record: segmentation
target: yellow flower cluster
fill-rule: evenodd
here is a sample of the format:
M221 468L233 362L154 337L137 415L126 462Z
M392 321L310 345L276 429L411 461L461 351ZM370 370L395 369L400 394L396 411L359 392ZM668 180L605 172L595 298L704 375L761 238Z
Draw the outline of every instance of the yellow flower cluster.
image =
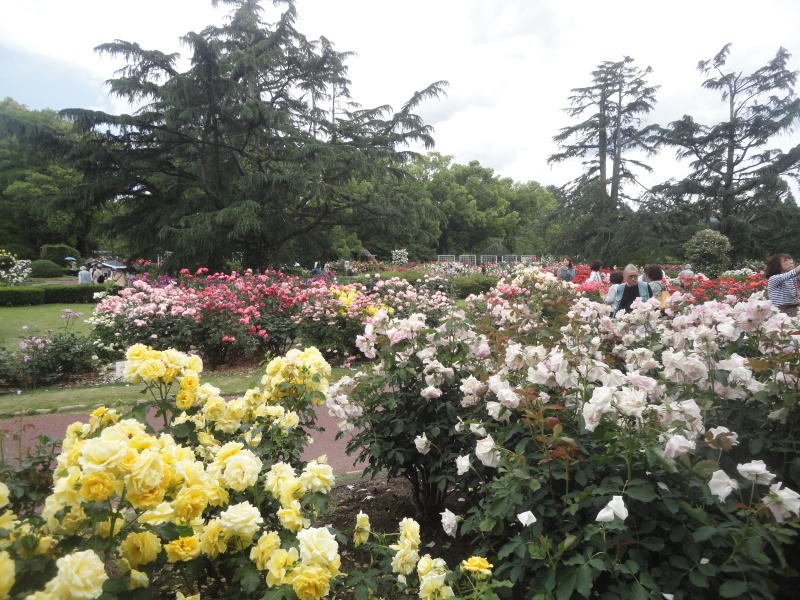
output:
M331 368L317 348L310 347L304 350L292 349L285 356L273 359L268 365L261 382L264 387L264 394L276 400L286 396L298 393L298 388L302 388L306 392L320 392L324 394L329 388L328 378L331 372ZM319 396L312 401L316 405L320 405L324 402Z
M294 533L307 526L311 523L303 514L300 501L306 493L329 493L335 480L332 469L326 462L326 457L322 456L308 463L299 478L293 466L283 462L275 463L267 473L264 484L265 489L280 502L281 507L276 514L282 526Z
M445 582L448 572L446 564L444 560L440 558L433 559L428 553L419 560L417 567L417 572L420 584L419 593L420 600L434 600L450 598L454 596L453 590L450 586L446 586Z
M291 585L300 600L317 600L327 595L330 589L330 581L340 573L341 559L338 553L338 544L333 534L326 528L305 528L297 532L298 548L280 549L280 538L277 532L264 533L251 551L250 556L259 570L267 570L266 583L271 587L278 585Z
M196 376L203 370L202 358L195 356L191 356L173 349L158 351L142 344L135 344L127 349L123 376L129 383L152 382L160 382L166 384L170 384L178 378Z
M419 560L418 548L420 543L420 527L418 523L411 518L405 518L399 523L400 537L397 543L389 546L396 553L392 561L392 569L396 573L407 575L413 571Z

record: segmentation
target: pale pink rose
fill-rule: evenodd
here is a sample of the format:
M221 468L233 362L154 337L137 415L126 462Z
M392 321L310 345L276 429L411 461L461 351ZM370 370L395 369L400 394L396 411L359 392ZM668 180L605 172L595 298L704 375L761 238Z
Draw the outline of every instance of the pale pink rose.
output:
M713 473L711 478L708 483L711 493L718 497L721 503L727 498L729 494L738 488L738 482L732 479L722 470L718 470Z
M769 484L775 476L774 474L768 472L765 464L762 460L757 460L749 463L737 465L737 469L742 476L751 481L762 484Z
M421 396L422 396L428 399L432 399L440 397L442 394L441 390L433 386L428 386L421 391Z
M415 445L417 449L421 454L425 455L430 451L431 443L427 438L425 433L421 434L423 435L415 437Z
M664 458L673 459L690 451L695 449L695 442L689 440L682 435L673 435L668 441L665 447L664 454Z
M781 489L782 483L779 482L770 486L770 492L763 500L764 504L772 512L777 522L782 522L792 515L800 516L800 494L790 489L786 488Z

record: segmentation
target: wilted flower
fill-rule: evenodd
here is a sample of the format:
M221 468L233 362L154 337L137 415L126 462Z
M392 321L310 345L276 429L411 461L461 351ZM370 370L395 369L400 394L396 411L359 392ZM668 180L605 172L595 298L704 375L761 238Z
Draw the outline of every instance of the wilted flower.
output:
M526 511L517 515L518 520L522 523L523 526L529 526L535 523L537 520L531 511Z
M431 443L427 438L425 433L421 434L423 435L415 437L415 444L416 448L421 454L425 455L430 451Z
M457 531L457 516L448 509L444 509L446 510L441 513L441 519L443 528L446 534L452 537L456 537Z

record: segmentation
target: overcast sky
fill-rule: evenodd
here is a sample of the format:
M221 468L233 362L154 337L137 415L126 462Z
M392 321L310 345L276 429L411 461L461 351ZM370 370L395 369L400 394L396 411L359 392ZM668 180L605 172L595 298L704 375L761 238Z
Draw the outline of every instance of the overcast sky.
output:
M578 161L550 168L545 159L557 150L551 139L563 127L572 123L562 109L568 105L569 89L589 85L591 71L602 61L616 61L630 55L638 67L653 67L649 83L661 86L650 122L666 124L688 113L701 122L713 123L725 116L718 96L701 88L703 77L696 69L698 61L712 58L728 41L733 44L728 66L748 73L768 62L782 45L792 53L791 69L800 69L799 0L674 0L668 3L619 0L456 0L297 0L298 30L309 38L327 37L338 50L357 53L348 61L352 95L364 108L388 103L397 109L415 92L438 80L449 81L448 98L426 102L418 112L435 128L436 150L466 165L471 159L517 181L561 185L581 171ZM0 98L9 96L32 109L79 107L121 112L126 108L109 97L103 84L121 64L95 54L93 47L118 38L165 52L185 52L178 37L224 21L228 8L213 9L209 0L0 0ZM645 183L655 183L681 174L685 169L668 153L650 161L657 171ZM266 21L273 22L278 13L270 0L263 0ZM797 133L780 141L782 147L800 143Z

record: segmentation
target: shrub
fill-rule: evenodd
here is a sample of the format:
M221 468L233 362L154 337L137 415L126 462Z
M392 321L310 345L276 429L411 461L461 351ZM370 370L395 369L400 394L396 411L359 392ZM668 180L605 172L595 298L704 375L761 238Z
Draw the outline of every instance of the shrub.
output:
M732 247L727 237L721 233L710 229L698 231L684 246L684 251L687 258L697 270L712 279L718 277L731 263L728 253Z
M33 278L58 278L63 276L62 269L58 264L49 260L43 259L41 260L33 261L31 264L31 272L30 276Z
M51 384L74 376L96 371L99 364L92 341L85 337L73 334L58 333L53 335L32 336L20 342L20 348L11 353L0 350L0 378L12 385L29 385L33 386Z
M0 289L0 305L5 306L19 306L43 304L45 292L41 287L5 287Z
M116 289L116 286L94 285L79 285L53 285L41 286L44 291L44 304L51 304L90 303L98 302L95 298L95 294L108 291L110 287Z
M450 282L453 293L455 297L462 299L466 298L471 295L476 295L487 292L493 288L498 282L498 278L487 276L477 273L454 276Z
M81 255L77 249L64 244L60 244L56 245L45 245L41 247L40 258L44 260L48 260L58 265L63 264L65 257L71 256L80 259ZM78 260L79 263L83 261Z

